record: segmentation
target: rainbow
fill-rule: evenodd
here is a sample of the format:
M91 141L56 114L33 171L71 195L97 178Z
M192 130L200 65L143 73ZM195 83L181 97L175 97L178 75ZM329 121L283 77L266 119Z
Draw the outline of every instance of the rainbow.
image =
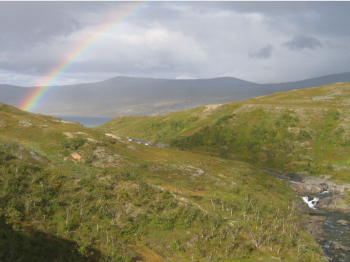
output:
M137 13L142 9L146 7L150 2L131 2L122 13L119 14L108 21L101 26L97 32L91 35L74 48L65 56L63 60L54 67L40 82L26 98L20 103L19 108L26 111L32 111L37 104L41 101L50 88L60 76L70 68L74 63L78 59L89 50L106 34L113 29L118 25Z

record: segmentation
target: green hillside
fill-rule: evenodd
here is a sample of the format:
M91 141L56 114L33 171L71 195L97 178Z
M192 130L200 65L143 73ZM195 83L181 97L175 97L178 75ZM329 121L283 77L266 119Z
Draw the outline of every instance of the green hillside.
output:
M0 105L0 261L257 261L271 261L275 260L292 261L323 261L322 252L310 235L303 231L303 219L297 207L301 202L284 183L269 176L255 167L245 162L172 149L143 146L105 132L100 129L90 129L52 117L24 112L4 104ZM189 126L177 128L187 129L178 135L161 133L161 128L156 128L158 120L153 120L146 124L158 131L153 140L181 141L183 135L191 136L201 131L198 123L208 123L209 128L220 128L225 122L231 123L234 118L221 120L225 110L234 111L239 105L230 105L217 109L217 118L209 110L203 115L204 108L164 117L170 119L174 116ZM143 136L152 137L150 128Z
M332 176L331 180L342 182L350 182L349 170L350 169L350 83L339 83L326 86L297 90L260 97L232 104L204 106L195 109L161 116L147 117L118 117L101 127L118 135L141 139L155 143L163 143L171 147L199 153L247 162L256 166L288 171L301 172L305 174L321 176L326 174Z

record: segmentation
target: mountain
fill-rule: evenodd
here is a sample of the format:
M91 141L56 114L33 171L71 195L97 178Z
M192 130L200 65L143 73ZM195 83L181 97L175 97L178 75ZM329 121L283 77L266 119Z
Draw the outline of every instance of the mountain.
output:
M2 84L0 84L0 102L1 102L16 106L20 105L23 100L29 95L31 90L28 88L17 86Z
M193 108L208 104L219 104L245 100L257 96L266 95L290 90L342 82L350 82L350 72L341 74L331 75L300 81L274 84L258 84L231 77L225 77L210 79L180 80L155 79L151 78L116 77L102 82L74 85L58 86L51 87L42 100L33 111L53 115L107 116L112 117L123 115L156 115ZM30 94L31 88L15 87L0 84L0 101L17 107Z
M302 81L288 82L276 84L269 84L266 86L272 86L276 85L276 88L287 88L293 87L297 89L301 88L310 87L317 87L317 86L333 84L334 83L349 82L350 73L348 72L346 73L334 74L303 80ZM286 91L288 90L283 90Z
M270 176L252 165L243 162L170 149L141 145L98 128L90 129L53 117L25 112L0 102L0 249L2 261L201 261L271 261L271 258L286 261L326 261L320 248L304 228L305 214L301 214L298 207L302 202L285 183Z

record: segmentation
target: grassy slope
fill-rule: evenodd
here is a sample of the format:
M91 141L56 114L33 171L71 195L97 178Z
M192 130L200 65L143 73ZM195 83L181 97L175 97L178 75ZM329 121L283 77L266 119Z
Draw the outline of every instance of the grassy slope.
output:
M0 227L0 258L5 261L43 261L51 257L61 261L73 260L77 261L96 260L113 261L193 261L236 261L255 261L257 257L262 261L270 261L275 258L281 258L286 261L322 261L321 252L310 236L301 230L302 221L294 203L299 202L288 187L248 164L242 162L198 155L190 152L181 152L174 150L143 146L120 139L108 138L99 129L88 129L75 124L64 123L55 118L27 113L0 103Z
M293 91L260 97L241 102L223 105L217 108L201 107L191 110L153 117L119 117L100 127L117 134L146 140L155 143L162 142L181 149L190 149L195 152L250 162L255 165L292 171L304 171L312 175L320 175L330 174L335 181L350 182L350 177L348 173L350 169L350 83L340 83L331 85Z

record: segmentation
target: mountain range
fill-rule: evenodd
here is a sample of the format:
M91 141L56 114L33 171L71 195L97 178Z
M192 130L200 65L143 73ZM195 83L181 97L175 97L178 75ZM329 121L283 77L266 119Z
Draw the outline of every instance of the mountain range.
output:
M203 105L228 103L245 100L254 97L292 90L341 82L350 82L350 72L345 73L329 75L300 81L268 84L259 84L231 77L224 77L209 79L192 79L180 80L126 77L121 76L94 83L86 83L73 85L55 86L50 87L43 98L32 111L51 115L82 116L96 116L113 117L125 115L155 115L193 108ZM31 94L32 88L0 84L0 102L19 107L24 100Z

